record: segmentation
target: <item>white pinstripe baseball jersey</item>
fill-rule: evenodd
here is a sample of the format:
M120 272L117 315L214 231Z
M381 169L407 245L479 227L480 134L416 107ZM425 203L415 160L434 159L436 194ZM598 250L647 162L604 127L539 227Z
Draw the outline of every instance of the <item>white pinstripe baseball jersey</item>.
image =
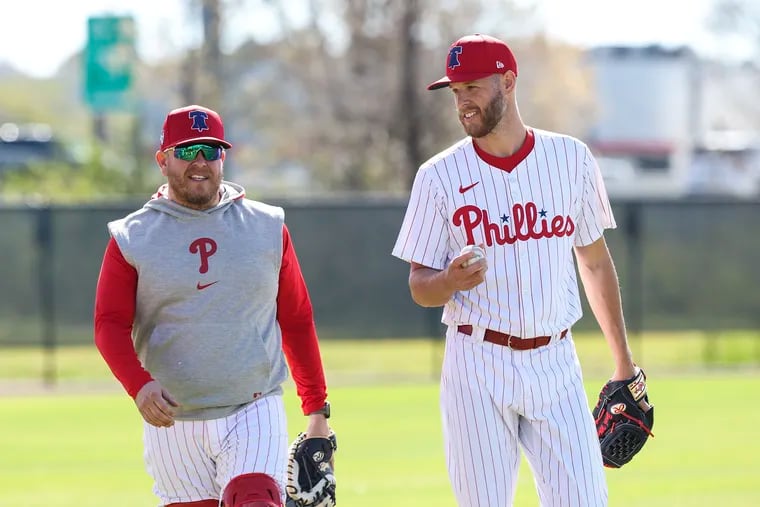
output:
M530 128L522 148L511 157L497 158L480 151L469 136L424 163L416 175L406 213L392 255L442 271L466 244L485 244L489 268L484 282L471 290L457 292L444 308L442 320L446 325L469 324L523 337L552 335L572 326L582 315L572 247L588 245L601 237L605 228L616 226L599 168L588 147L574 137Z

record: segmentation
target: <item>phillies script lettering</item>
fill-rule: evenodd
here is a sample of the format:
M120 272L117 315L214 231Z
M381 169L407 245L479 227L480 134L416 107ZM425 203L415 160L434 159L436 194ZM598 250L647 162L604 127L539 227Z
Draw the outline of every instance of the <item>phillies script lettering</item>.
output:
M195 240L190 244L189 251L193 254L199 254L201 263L198 271L202 274L208 272L208 260L217 250L217 244L212 238L200 238Z
M463 226L467 239L467 244L477 244L474 233L476 229L481 228L485 239L486 245L491 246L495 243L499 245L512 244L518 241L526 241L530 239L536 239L569 236L574 232L575 226L573 220L568 216L557 215L550 219L543 217L539 218L539 212L535 203L530 202L524 205L518 203L513 206L511 228L509 223L501 225L491 222L487 210L471 205L462 206L455 211L452 219L454 226ZM546 214L542 209L541 214Z

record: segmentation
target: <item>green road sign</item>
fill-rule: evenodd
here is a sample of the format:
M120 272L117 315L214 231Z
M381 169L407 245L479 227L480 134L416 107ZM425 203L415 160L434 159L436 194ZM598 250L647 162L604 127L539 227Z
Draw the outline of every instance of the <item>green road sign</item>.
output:
M127 110L131 105L133 70L136 58L135 43L135 24L132 16L105 16L88 18L88 37L85 55L85 86L84 93L86 101L94 111Z

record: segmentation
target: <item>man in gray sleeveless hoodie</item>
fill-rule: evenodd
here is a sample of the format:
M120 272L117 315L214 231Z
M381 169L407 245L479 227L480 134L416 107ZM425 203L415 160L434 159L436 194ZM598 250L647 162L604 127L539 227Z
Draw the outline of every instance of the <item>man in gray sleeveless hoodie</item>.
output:
M328 436L329 403L310 299L281 209L247 199L243 187L223 180L223 160L231 144L225 140L222 118L214 111L196 104L171 111L166 118L155 160L167 180L141 209L108 224L110 239L103 258L95 299L95 343L112 372L133 399L144 421L145 462L154 483L153 490L164 506L217 507L224 489L233 478L249 474L262 474L280 494L270 504L276 507L283 503L288 441L282 386L290 369L304 414L308 416L306 436Z

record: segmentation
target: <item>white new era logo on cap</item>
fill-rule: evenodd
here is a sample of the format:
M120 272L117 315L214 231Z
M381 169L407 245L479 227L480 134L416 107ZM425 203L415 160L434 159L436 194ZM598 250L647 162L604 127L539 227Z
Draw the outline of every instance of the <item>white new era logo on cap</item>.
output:
M497 69L502 69L506 66L500 61L496 61L496 65Z

